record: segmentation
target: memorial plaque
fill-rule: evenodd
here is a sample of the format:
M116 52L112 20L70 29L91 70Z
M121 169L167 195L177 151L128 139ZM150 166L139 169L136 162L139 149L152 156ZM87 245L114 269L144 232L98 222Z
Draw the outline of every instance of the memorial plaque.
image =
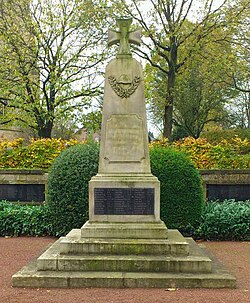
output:
M138 115L134 114L128 115L113 115L107 122L105 143L107 147L105 151L105 158L109 160L109 162L139 162L145 157L143 135L142 137L143 129L143 121Z
M25 202L41 202L45 201L45 185L43 184L0 184L0 200L16 201Z
M207 184L207 199L210 200L214 200L218 199L222 201L226 199L234 199L238 201L250 200L250 184L229 184L231 185L225 184Z
M94 211L95 215L154 215L154 188L94 188Z

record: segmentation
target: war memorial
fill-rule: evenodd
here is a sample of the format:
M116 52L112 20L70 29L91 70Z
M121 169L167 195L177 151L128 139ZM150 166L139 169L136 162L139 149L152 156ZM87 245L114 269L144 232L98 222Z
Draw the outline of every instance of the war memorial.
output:
M37 288L46 287L68 288L83 287L132 288L158 288L175 287L196 288L200 287L209 288L235 287L235 278L191 238L184 238L178 230L168 229L164 222L160 220L160 183L156 177L151 174L148 146L146 111L144 93L143 71L140 63L133 58L130 49L130 44L140 45L140 31L129 31L132 19L122 18L117 20L118 31L109 31L109 45L118 44L119 48L117 55L106 67L99 165L98 174L89 181L89 220L79 229L74 229L64 237L60 238L36 259L12 276L12 283L14 287L33 287Z

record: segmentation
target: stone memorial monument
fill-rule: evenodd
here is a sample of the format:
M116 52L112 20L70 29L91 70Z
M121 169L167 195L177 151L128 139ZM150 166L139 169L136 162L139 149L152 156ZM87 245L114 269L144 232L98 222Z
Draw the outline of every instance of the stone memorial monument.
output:
M40 256L22 269L11 278L14 287L110 287L117 288L132 287L235 287L235 279L228 273L215 263L211 259L191 238L185 238L176 230L168 230L165 224L160 219L160 184L157 178L151 174L148 146L146 115L142 67L132 56L130 49L130 44L140 44L140 31L130 31L131 19L123 18L117 20L119 31L109 31L109 45L118 44L119 48L117 56L106 66L102 126L98 174L89 181L89 219L81 229L74 229L67 235L57 241Z
M90 181L89 190L90 195L89 198L90 207L89 212L89 222L118 222L122 223L131 222L156 222L159 226L160 218L159 210L160 200L160 185L158 179L151 174L149 157L146 113L144 93L143 74L142 68L139 62L132 58L129 43L140 44L140 31L129 32L129 28L132 21L131 19L118 19L119 32L109 31L109 45L115 44L119 44L119 49L115 59L114 59L106 66L102 124L99 163L99 170L97 175Z

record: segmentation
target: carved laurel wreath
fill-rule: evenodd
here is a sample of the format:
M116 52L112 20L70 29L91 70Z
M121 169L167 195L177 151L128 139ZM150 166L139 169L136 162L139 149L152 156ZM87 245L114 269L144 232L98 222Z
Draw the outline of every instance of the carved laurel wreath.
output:
M135 76L128 88L126 89L122 87L121 86L119 82L117 82L116 78L113 76L109 76L108 79L110 84L112 88L119 97L123 98L127 98L133 94L139 85L141 79L139 76Z

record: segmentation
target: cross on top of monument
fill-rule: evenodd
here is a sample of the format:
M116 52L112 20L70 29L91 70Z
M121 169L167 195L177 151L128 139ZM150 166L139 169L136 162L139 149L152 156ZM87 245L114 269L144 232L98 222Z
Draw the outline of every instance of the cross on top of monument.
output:
M141 31L139 30L133 31L129 31L130 26L132 22L132 18L129 18L123 17L116 20L117 22L117 26L119 27L119 31L117 31L109 30L108 35L108 46L114 45L115 44L119 44L119 49L117 55L117 57L123 57L132 56L130 49L130 43L133 44L140 45L141 41Z

